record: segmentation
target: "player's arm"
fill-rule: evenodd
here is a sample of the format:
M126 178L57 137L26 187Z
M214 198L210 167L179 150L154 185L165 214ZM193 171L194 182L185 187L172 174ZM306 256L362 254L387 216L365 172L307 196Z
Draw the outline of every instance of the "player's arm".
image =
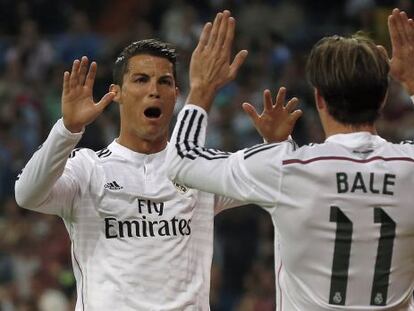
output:
M289 139L294 144L290 136L293 130L295 123L302 114L301 110L294 110L298 102L298 98L293 98L285 104L286 89L283 86L279 91L275 99L275 103L273 105L271 92L268 90L263 91L263 98L264 106L263 111L259 114L254 107L254 106L249 103L244 103L243 108L251 119L256 129L261 136L264 137L266 143L272 143L285 141ZM216 213L234 207L243 205L243 202L235 200L230 200L226 197L218 197L216 200Z
M264 206L273 206L277 200L282 171L282 160L285 154L295 149L295 144L288 140L280 143L262 144L233 153L223 152L218 150L204 148L203 143L207 125L207 113L202 109L193 105L186 105L179 115L172 137L167 157L169 178L193 188L233 198L239 201L258 204Z
M228 209L236 207L240 207L247 204L245 203L247 202L239 201L227 196L219 195L216 194L214 197L214 214L216 215L221 212Z
M74 134L67 130L60 119L54 126L45 142L35 153L25 166L18 178L15 185L15 198L19 206L41 212L60 215L64 216L64 208L69 205L78 189L78 183L76 179L76 173L73 168L65 168L68 159L72 151L82 136L82 132Z
M207 115L217 89L235 77L237 71L247 55L247 51L240 51L230 65L230 50L234 35L235 20L230 16L230 12L218 13L212 25L207 23L202 32L199 43L192 56L190 67L190 90L184 110L180 112L173 134L168 153L169 169L169 177L192 187L222 195L228 196L240 201L255 203L263 205L275 203L275 193L278 189L279 176L277 172L268 173L275 168L279 173L281 165L281 157L294 146L288 142L277 144L260 145L232 154L203 147L207 121ZM266 116L279 115L273 112L273 105L270 98L271 109L266 112ZM282 109L276 108L276 112L285 112L286 105L282 105ZM256 118L262 130L263 121ZM264 97L269 99L269 94Z
M398 9L394 9L388 19L388 24L392 47L392 57L390 61L390 72L391 76L402 84L414 101L414 20L408 18L406 13Z
M84 56L81 61L75 60L73 64L71 73L65 71L63 84L62 103L62 110L63 118L56 123L43 145L31 158L16 181L15 190L16 201L20 206L48 213L62 214L62 209L70 202L77 190L80 181L76 179L83 171L75 162L71 165L66 165L69 157L74 148L81 138L84 127L95 119L111 101L114 94L110 93L106 94L99 103L94 103L92 96L92 90L96 72L96 63L92 63L88 71L88 59Z

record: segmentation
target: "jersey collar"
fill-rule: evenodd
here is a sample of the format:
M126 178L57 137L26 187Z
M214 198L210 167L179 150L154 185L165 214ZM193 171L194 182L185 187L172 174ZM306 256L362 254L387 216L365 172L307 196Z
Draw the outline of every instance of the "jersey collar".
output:
M387 141L381 137L377 135L372 134L369 132L354 132L356 133L339 134L333 135L328 137L324 142L338 144L350 147L353 147L367 145L372 145L370 146L381 144Z
M108 147L109 150L113 152L113 153L133 162L139 162L146 161L146 162L150 161L159 160L163 162L166 156L168 145L162 150L156 153L149 154L145 154L134 151L118 143L115 139Z

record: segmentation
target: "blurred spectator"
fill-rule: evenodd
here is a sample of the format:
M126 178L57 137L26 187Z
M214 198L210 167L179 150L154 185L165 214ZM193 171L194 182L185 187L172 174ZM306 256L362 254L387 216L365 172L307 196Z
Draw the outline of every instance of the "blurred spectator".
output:
M186 49L191 51L197 42L199 33L200 33L203 26L199 21L198 17L198 13L195 8L188 4L185 4L184 1L178 1L175 5L170 7L163 16L160 33L166 42L170 42L181 49Z
M246 276L244 282L245 288L246 290L236 309L238 311L271 311L275 310L275 306L276 304L274 295L275 291L275 285L274 280L272 277L274 270L271 264L266 264L262 262L255 262L252 267L251 271Z
M250 102L260 109L262 105L262 92L266 87L273 91L282 85L288 88L288 97L298 96L304 114L294 131L294 138L300 145L323 140L323 134L314 108L313 93L307 83L304 71L307 53L315 41L325 34L348 34L362 28L383 45L388 46L386 19L392 7L398 6L412 17L414 13L414 2L409 0L348 0L326 1L298 0L167 0L90 0L54 0L18 1L2 0L0 7L0 131L0 310L8 311L39 310L73 310L75 298L74 276L71 271L69 240L60 219L29 212L17 208L13 196L14 181L23 165L44 139L53 124L60 116L60 98L63 73L75 58L85 55L98 62L99 68L94 90L96 98L100 98L106 91L112 80L111 66L121 47L133 41L150 37L157 37L175 44L179 53L178 76L180 95L175 111L182 107L188 88L188 63L203 23L220 9L230 8L237 19L237 32L234 50L249 49L249 55L236 80L227 86L218 94L210 119L208 145L230 151L261 142L252 124L240 107L243 102ZM266 212L257 208L242 208L220 214L216 219L215 257L211 277L211 311L248 310L274 310L275 301L272 223ZM391 84L389 95L378 130L385 138L396 142L414 137L414 114L409 97L399 85ZM114 139L118 128L118 107L112 104L99 119L89 128L79 145L98 150Z
M22 22L16 44L7 51L5 56L8 66L14 66L18 68L17 70L22 71L23 78L29 81L43 81L48 71L54 63L54 58L55 54L50 42L43 37L39 32L37 23L34 20L28 19Z
M62 62L65 64L71 64L74 59L86 56L93 60L99 60L105 44L104 38L91 30L89 18L85 12L79 11L74 11L70 16L68 28L66 32L60 34L55 41L57 52L58 61Z
M57 290L53 289L47 289L41 296L39 299L38 307L39 305L39 311L49 311L64 310L68 310L68 306L69 306L68 300L65 295L61 292Z

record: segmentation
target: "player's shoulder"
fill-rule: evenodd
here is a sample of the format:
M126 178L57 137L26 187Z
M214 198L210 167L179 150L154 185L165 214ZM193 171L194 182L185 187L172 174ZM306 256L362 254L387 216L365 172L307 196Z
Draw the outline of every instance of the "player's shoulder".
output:
M388 142L387 147L395 153L400 153L405 156L414 157L414 140L411 140L405 139L398 142Z
M372 154L377 149L376 153L378 153L392 157L404 156L409 157L414 157L414 140L403 140L399 142L391 142L383 139L378 141L374 144L372 148L365 148L365 147L360 150L352 150L352 154L366 154L364 155ZM321 143L311 143L300 147L293 151L290 155L293 155L298 158L313 158L330 156L340 156L346 153L346 155L349 151L347 146L342 144L333 144L325 142ZM347 149L346 151L343 149Z
M306 144L296 148L289 154L286 156L299 156L304 155L302 156L309 155L317 155L323 153L328 148L327 144L323 143L310 143Z
M82 161L97 162L106 162L106 161L114 159L114 155L110 148L106 147L104 148L96 151L92 149L86 148L77 148L73 149L68 158L72 161Z
M331 157L339 156L343 156L345 151L343 149L340 145L333 144L329 144L325 142L320 143L309 143L301 146L290 152L286 154L283 160L283 164L298 163L302 163L302 161L308 162L309 161L313 161L324 158Z
M299 147L293 139L289 139L282 142L268 143L264 143L258 144L248 148L246 148L240 151L242 154L244 159L246 160L250 158L256 158L262 156L262 158L269 158L269 153L273 152L272 156L276 153L282 155L293 152Z
M414 140L407 139L403 139L405 140L402 140L398 142L394 143L389 143L393 145L405 146L407 148L414 148Z

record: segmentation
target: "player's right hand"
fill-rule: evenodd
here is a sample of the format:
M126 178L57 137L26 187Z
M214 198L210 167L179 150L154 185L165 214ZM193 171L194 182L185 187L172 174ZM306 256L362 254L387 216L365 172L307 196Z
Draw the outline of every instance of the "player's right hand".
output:
M73 133L81 132L83 128L95 120L102 112L107 105L109 105L115 96L115 93L111 92L105 94L99 102L95 103L93 99L93 89L97 68L96 62L92 62L90 66L88 58L84 55L81 60L76 59L73 63L71 72L65 71L63 81L62 104L62 115L64 124L67 129Z
M392 57L390 61L390 72L391 76L401 83L411 95L414 95L414 21L408 18L406 13L398 9L394 9L388 19L388 24L392 46Z
M237 73L247 56L247 50L242 50L237 53L232 61L231 54L232 46L235 33L235 20L231 15L230 11L225 10L218 13L213 23L207 23L201 33L199 42L192 54L189 71L190 90L187 102L200 106L208 111L216 94L217 90L235 78Z
M259 115L254 107L249 103L243 103L243 109L249 116L253 122L254 125L259 134L269 143L280 142L286 140L292 132L297 120L302 116L302 111L296 108L299 100L295 97L289 100L285 106L286 89L282 86L279 90L273 105L271 92L268 90L264 90L263 95L264 107L263 112Z

